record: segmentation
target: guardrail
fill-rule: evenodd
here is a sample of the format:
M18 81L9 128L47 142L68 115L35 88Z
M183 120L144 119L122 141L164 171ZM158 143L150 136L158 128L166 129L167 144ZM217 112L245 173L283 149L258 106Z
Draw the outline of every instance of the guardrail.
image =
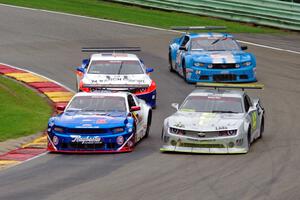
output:
M204 0L109 0L112 1L133 4L143 6L156 8L174 11L178 11L200 15L215 17L237 21L269 26L285 29L295 30L300 31L300 4L276 0Z

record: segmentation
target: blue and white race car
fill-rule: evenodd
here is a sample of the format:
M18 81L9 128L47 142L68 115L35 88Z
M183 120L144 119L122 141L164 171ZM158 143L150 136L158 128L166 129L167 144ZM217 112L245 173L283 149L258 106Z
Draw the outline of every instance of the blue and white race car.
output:
M133 150L136 143L149 135L152 115L151 107L147 105L145 101L138 98L133 94L126 92L96 92L88 93L82 92L76 94L69 103L66 108L62 107L56 107L63 112L54 117L50 118L48 124L48 144L47 149L51 152L93 153L102 152L129 152Z
M252 82L256 81L256 57L251 53L245 52L248 46L240 46L231 34L223 33L184 33L181 37L175 38L171 43L169 47L169 61L170 71L172 72L176 71L184 78L186 82L194 83L199 82ZM180 30L197 30L201 28L197 27L181 27L173 29Z

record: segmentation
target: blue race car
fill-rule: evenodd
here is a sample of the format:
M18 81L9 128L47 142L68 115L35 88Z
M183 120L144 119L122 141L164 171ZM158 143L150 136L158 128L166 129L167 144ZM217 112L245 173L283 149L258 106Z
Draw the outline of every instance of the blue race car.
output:
M201 82L252 82L256 81L256 57L251 53L245 52L248 46L240 46L234 39L232 35L225 33L184 33L181 37L175 38L171 43L169 47L169 64L171 72L177 72L184 78L186 82L192 83ZM198 27L180 27L175 30L198 30Z
M133 150L136 143L149 135L152 115L151 107L143 100L128 92L96 92L88 93L82 92L76 94L69 103L66 108L57 106L57 109L63 112L54 117L50 118L48 125L48 144L47 149L51 152L93 153L110 152L129 152Z

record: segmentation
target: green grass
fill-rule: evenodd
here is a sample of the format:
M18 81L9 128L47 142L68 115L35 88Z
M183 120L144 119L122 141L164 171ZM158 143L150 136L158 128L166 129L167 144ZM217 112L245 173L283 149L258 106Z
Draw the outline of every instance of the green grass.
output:
M8 139L17 138L22 136L26 136L32 134L45 130L47 126L47 122L52 112L52 108L43 97L39 96L36 92L28 88L17 82L2 76L0 76L0 137L0 141L4 141Z
M26 7L57 11L88 16L109 19L125 22L164 28L168 28L172 26L189 25L189 26L198 25L196 26L205 25L218 25L227 26L227 32L240 33L273 33L284 32L277 29L262 27L256 27L246 24L233 22L212 18L174 12L161 11L161 10L146 9L134 6L128 6L120 4L97 0L0 0L0 3L8 4Z

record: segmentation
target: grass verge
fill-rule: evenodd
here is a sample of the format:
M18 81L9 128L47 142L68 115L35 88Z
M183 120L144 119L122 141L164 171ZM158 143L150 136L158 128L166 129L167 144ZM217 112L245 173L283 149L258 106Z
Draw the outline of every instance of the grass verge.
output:
M52 111L51 107L44 98L40 96L34 91L13 80L0 76L0 138L0 142L10 139L17 138L22 136L26 136L32 134L42 131L46 128L48 119L51 115Z
M279 33L284 31L276 29L264 27L255 27L247 24L227 21L219 19L175 12L169 12L165 11L141 8L142 7L130 6L121 4L98 0L26 0L0 0L0 3L26 7L56 11L75 14L120 21L163 28L168 28L172 26L178 26L187 25L191 26L196 25L218 25L227 26L227 32L240 33Z

